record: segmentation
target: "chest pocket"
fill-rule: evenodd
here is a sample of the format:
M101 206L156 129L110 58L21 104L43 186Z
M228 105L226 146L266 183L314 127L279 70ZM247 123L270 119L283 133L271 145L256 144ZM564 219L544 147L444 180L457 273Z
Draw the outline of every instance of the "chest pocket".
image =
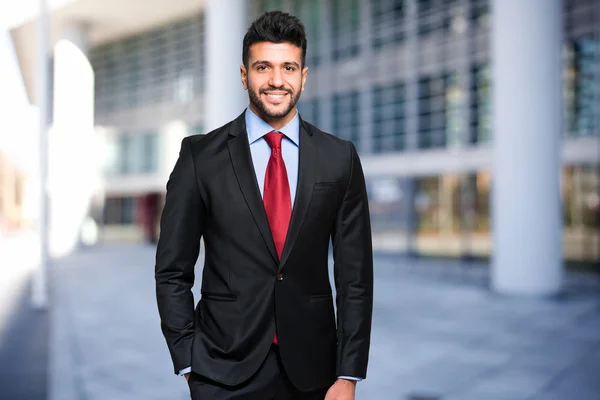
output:
M313 194L312 198L311 207L317 213L324 217L337 214L337 210L343 197L343 189L344 187L343 182L319 182L314 184Z
M318 182L314 184L314 191L316 192L321 191L325 191L340 190L342 187L342 183L344 182Z

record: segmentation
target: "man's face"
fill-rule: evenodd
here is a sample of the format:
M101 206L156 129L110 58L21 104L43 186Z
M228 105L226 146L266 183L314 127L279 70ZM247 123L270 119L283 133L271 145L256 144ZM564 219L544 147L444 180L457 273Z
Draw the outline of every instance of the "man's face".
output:
M242 65L240 69L242 82L249 95L251 109L264 119L270 121L285 118L294 108L304 88L308 67L301 68L302 49L290 43L281 43L261 42L250 46L248 68Z

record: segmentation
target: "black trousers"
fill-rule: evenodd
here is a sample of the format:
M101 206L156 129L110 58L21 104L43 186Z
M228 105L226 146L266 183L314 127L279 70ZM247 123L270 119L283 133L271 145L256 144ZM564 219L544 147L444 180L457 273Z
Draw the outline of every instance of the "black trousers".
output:
M289 380L283 368L277 346L272 345L267 357L256 373L248 381L236 386L227 386L211 380L192 372L188 381L192 400L323 400L329 387L311 392L299 392Z

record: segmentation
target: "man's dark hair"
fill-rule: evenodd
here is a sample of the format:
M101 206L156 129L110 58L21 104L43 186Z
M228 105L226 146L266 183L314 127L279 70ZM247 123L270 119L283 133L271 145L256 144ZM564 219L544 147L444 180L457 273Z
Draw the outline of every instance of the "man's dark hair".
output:
M270 11L264 13L254 21L246 33L243 40L243 52L242 57L244 66L248 67L249 54L251 45L262 42L281 43L290 43L302 49L302 67L304 67L306 54L307 44L306 36L304 26L298 18L290 14L280 11Z

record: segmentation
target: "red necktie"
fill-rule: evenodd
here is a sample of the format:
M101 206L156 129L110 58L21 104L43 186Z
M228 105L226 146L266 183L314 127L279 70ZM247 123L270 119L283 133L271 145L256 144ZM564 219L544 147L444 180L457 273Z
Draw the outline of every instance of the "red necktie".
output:
M276 131L271 131L264 136L271 149L271 153L266 170L263 195L263 201L278 256L281 259L283 249L287 233L292 211L290 191L287 173L284 161L282 157L281 146L283 135ZM275 334L273 341L278 344L277 334Z

